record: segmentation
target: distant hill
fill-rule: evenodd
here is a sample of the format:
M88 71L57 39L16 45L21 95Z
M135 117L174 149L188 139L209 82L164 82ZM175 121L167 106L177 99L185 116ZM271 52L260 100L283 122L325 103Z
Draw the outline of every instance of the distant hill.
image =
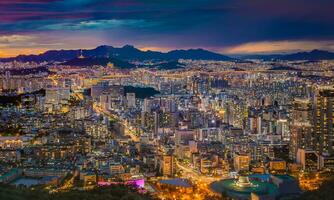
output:
M289 61L306 60L310 61L329 60L333 60L334 58L334 53L332 52L320 50L313 50L309 52L301 52L290 54L282 54L262 55L250 55L240 56L241 59L253 59L272 60L285 60Z
M292 60L290 61L299 60L310 60L314 61L321 60L330 60L334 59L334 53L326 51L318 50L312 50L314 51L306 52L300 52L298 53L285 55L279 58L279 59L284 60Z
M91 50L51 50L39 55L21 55L16 57L0 59L1 62L9 62L14 60L24 62L63 62L71 60L78 57L82 53L83 57L110 58L116 58L121 60L132 61L155 60L175 60L182 59L205 60L230 61L235 60L235 59L216 53L201 49L178 50L174 50L166 53L155 51L143 51L138 49L133 46L129 45L124 46L119 48L110 46L103 45Z
M36 55L20 55L16 57L8 58L1 58L0 61L3 62L19 61L22 62L35 62L39 63L44 62L48 62L55 61L62 62L70 60L80 55L80 50L60 50L58 51L54 50L50 50L52 51L48 51L42 54Z
M198 60L211 60L224 61L228 61L237 60L230 58L230 57L215 53L202 49L191 49L187 50L177 50L171 51L165 54L164 57L169 60L187 59Z

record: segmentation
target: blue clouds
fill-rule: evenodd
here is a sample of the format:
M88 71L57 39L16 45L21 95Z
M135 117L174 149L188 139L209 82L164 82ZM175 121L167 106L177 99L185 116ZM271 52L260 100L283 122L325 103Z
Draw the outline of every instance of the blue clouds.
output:
M45 30L103 30L123 28L136 29L147 28L151 28L159 24L157 23L147 22L146 20L138 19L140 20L126 19L123 20L119 19L110 19L108 20L96 20L78 21L74 21L63 23L57 23L49 25L44 26L40 29Z
M110 41L118 43L132 43L140 45L171 47L207 47L219 49L251 42L294 40L334 40L334 15L332 11L334 2L330 0L206 0L24 0L2 0L0 6L0 35L27 34L39 34L66 33L70 32L79 36L87 36L87 32L91 33L91 37L99 37L96 41ZM84 47L86 41L82 41Z

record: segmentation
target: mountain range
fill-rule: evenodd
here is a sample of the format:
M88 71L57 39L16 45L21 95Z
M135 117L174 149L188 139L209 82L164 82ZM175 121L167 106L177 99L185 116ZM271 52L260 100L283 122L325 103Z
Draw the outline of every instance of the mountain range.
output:
M110 46L103 45L98 47L94 49L86 50L51 50L41 54L37 55L20 55L16 57L0 59L0 61L5 62L15 61L13 60L24 62L65 62L77 58L82 54L83 57L96 58L112 58L120 60L129 61L159 60L168 61L172 61L180 59L205 60L230 61L236 60L236 59L216 53L201 49L177 50L170 51L166 53L155 51L143 51L134 47L135 46L127 45L119 48Z
M155 63L160 63L159 69L175 69L184 67L176 61L180 59L205 60L228 61L244 62L250 59L260 59L268 61L283 60L291 61L304 60L313 61L326 60L330 60L334 59L334 53L327 51L319 50L315 50L308 52L301 52L289 54L250 55L239 56L238 58L234 58L206 50L202 49L176 50L170 51L165 53L157 51L143 51L130 45L126 45L122 47L116 47L104 45L94 49L82 50L51 50L38 55L20 55L16 57L6 58L0 58L0 62L9 62L13 61L28 62L35 62L39 63L44 62L59 62L64 65L83 66L101 65L105 66L109 63L113 63L115 67L129 69L130 69L136 66L130 62L135 61L155 61ZM82 58L78 58L81 54Z
M241 59L253 59L272 60L285 60L289 61L306 60L310 61L329 60L333 60L334 58L334 53L332 52L322 50L318 50L317 49L307 52L300 52L289 54L278 54L258 55L252 55L240 56Z

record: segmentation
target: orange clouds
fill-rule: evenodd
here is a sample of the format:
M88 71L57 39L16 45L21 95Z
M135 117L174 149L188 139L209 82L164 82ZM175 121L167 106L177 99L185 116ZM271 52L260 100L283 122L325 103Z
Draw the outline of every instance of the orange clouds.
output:
M139 49L143 51L148 51L149 50L154 51L167 52L171 50L171 48L165 47L140 47Z
M280 53L284 52L303 51L307 51L315 49L334 50L334 41L265 41L263 42L253 42L239 45L223 49L222 52L229 54L243 54L264 53Z
M11 57L13 57L19 55L23 55L38 54L42 53L48 50L46 49L40 48L13 48L0 48L0 58Z
M35 43L36 37L28 35L1 35L0 38L0 57L10 57L19 55L24 54L37 54L46 51L46 48L36 47L35 48Z

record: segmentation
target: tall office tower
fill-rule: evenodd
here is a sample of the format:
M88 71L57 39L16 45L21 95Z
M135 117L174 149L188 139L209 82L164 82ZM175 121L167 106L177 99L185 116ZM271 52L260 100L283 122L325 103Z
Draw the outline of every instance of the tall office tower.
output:
M262 117L258 115L254 115L256 116L252 116L248 117L249 129L250 130L252 134L256 134L261 135L262 133Z
M100 99L99 103L102 108L106 110L109 109L110 109L111 105L111 100L110 95L106 94L102 94L100 95Z
M283 140L285 141L289 141L290 139L290 133L288 124L288 120L283 118L276 120L277 125L276 130L276 134L281 135Z
M233 125L235 127L239 128L243 128L244 126L244 120L247 116L248 115L247 110L247 108L245 104L240 100L234 100L229 104L230 108L230 113L228 111L227 114L230 114L229 124Z
M291 123L290 128L291 132L290 145L290 158L294 160L296 160L297 156L297 153L298 149L311 149L312 147L312 125L311 121L312 117L312 105L310 99L306 99L296 98L294 101L291 116Z
M199 84L200 81L198 77L193 77L192 84L192 91L194 95L198 95L199 93L199 86L200 82Z
M160 172L165 176L174 176L175 172L175 167L174 156L172 155L164 155L161 160L160 167Z
M155 111L154 114L154 125L153 136L152 134L151 138L155 138L158 137L158 133L160 125L160 111Z
M229 100L225 105L226 110L225 115L224 122L229 124L232 125L233 125L234 111L232 104L231 100L230 102Z
M145 98L142 106L142 111L145 112L151 112L152 108L152 100L150 99Z
M126 94L127 100L127 106L130 108L132 108L136 106L136 100L135 93L128 93Z
M316 93L314 97L314 135L316 150L320 155L325 154L334 155L334 122L333 124L334 118L334 86L323 86L316 89Z

